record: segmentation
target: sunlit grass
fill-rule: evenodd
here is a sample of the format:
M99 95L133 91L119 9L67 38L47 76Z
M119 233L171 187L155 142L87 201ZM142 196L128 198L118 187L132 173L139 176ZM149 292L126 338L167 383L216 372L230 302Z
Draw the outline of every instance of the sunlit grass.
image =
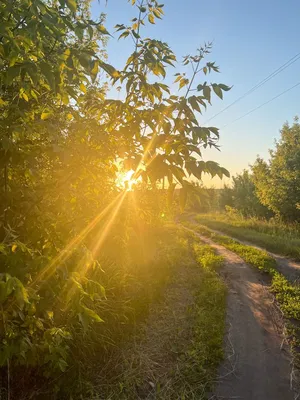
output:
M300 334L298 326L300 319L300 286L298 282L291 282L276 270L276 260L266 252L241 243L227 236L221 235L214 232L202 225L187 223L186 225L223 246L229 250L237 254L246 262L260 271L269 275L271 279L270 289L274 294L282 312L285 318L290 318L293 320L287 324L287 329L291 337L290 339L292 347L295 351L295 356L298 364L299 362L299 355L297 349L300 344ZM295 320L298 321L296 325L292 322Z
M264 248L269 251L291 257L300 260L300 250L299 227L297 224L292 225L284 224L282 222L259 220L253 218L249 219L245 219L241 217L222 214L200 214L194 218L202 224L207 226L212 229L218 230L242 240L248 241Z

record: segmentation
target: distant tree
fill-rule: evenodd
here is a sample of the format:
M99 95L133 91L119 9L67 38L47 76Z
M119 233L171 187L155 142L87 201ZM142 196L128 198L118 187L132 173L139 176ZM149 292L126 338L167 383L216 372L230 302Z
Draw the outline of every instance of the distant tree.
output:
M228 186L229 185L224 185L224 188L220 189L219 196L219 206L220 210L225 210L227 205L228 206L232 207L234 206L233 201L233 191L232 187Z
M252 176L248 170L244 170L241 174L237 174L233 179L233 189L232 187L233 203L234 207L241 212L244 216L250 217L248 216L266 217L271 215L270 211L267 207L262 204L257 196L255 187Z
M300 127L297 117L291 127L286 122L281 131L281 139L276 144L275 150L270 150L270 160L267 162L258 157L252 168L253 174L253 179L256 189L260 201L274 212L278 216L286 220L300 220L300 211L299 207L300 199Z
M256 193L256 190L252 175L248 170L244 170L241 174L237 174L233 179L233 183L231 187L225 185L223 189L220 190L219 199L219 208L222 210L226 209L227 206L235 208L239 213L246 217L256 216L259 217L268 217L272 215L272 212L265 206L261 203Z

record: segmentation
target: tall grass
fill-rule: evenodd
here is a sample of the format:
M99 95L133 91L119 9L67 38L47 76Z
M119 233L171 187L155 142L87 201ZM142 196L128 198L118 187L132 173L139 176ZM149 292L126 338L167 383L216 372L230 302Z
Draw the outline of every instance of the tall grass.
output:
M261 220L254 218L247 219L235 214L202 214L195 217L196 220L202 224L212 229L218 230L242 240L248 241L262 247L271 252L294 258L295 259L300 261L300 228L299 224L285 224L282 222L274 220Z

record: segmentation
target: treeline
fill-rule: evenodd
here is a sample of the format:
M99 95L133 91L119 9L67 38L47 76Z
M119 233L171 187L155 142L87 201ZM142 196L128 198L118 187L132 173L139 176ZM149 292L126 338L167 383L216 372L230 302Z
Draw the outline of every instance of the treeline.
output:
M190 206L197 209L202 212L224 210L229 207L233 208L242 215L246 217L251 217L266 218L275 217L290 222L295 221L300 222L300 125L296 117L294 122L291 126L286 122L281 130L281 137L276 143L274 150L270 150L270 159L267 161L258 157L253 165L248 169L233 177L233 182L231 186L226 186L222 189L210 189L198 188L199 200L195 196Z

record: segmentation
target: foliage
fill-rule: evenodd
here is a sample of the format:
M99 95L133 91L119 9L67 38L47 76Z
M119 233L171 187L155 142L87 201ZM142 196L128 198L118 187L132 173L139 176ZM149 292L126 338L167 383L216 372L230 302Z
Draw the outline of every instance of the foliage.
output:
M218 201L218 209L219 211L223 211L230 207L232 208L234 206L233 195L233 191L231 186L225 185L224 186L222 189L220 189Z
M246 169L241 174L237 174L237 175L233 177L233 201L234 207L240 211L242 215L247 217L253 216L262 217L266 217L270 214L267 208L262 205L259 201L256 194L252 176Z
M268 208L261 204L256 194L256 189L253 180L253 178L249 171L245 170L240 174L232 177L233 181L232 187L226 187L221 190L219 203L221 208L225 209L226 206L230 206L235 208L240 214L246 217L256 216L257 217L268 217L272 215Z
M171 189L180 184L183 207L190 185L187 178L193 174L199 180L203 173L222 176L229 173L215 162L202 160L202 148L217 147L219 132L216 127L202 128L199 121L200 112L211 103L212 95L222 98L229 86L212 82L200 82L211 72L219 72L215 62L205 61L211 49L210 43L198 49L196 56L185 56L182 68L191 68L191 72L178 72L174 78L182 95L172 95L163 80L176 62L175 55L166 43L142 36L142 28L146 21L152 24L163 17L163 6L156 1L133 3L139 15L127 25L119 24L116 28L122 38L134 41L134 50L121 72L106 62L105 44L109 36L103 14L95 22L91 19L88 0L17 0L12 2L0 1L1 26L0 31L0 235L1 357L3 383L10 399L39 395L42 387L49 386L50 379L55 382L51 395L57 398L83 395L87 388L87 380L95 360L106 365L113 352L114 346L129 335L138 320L146 316L149 305L166 281L173 262L172 254L165 252L167 235L163 229L167 208L164 195L157 190L157 181L167 178ZM135 195L115 185L119 168L125 171L134 170L134 179L142 178ZM120 99L109 98L108 91L114 84L125 95ZM16 381L21 368L24 379L16 386Z
M277 216L289 221L299 220L300 216L299 204L300 198L300 139L300 126L296 118L296 120L291 127L286 123L281 130L281 138L276 144L275 150L270 152L270 160L267 162L258 157L252 168L253 174L253 178L258 196L261 202L273 211Z

